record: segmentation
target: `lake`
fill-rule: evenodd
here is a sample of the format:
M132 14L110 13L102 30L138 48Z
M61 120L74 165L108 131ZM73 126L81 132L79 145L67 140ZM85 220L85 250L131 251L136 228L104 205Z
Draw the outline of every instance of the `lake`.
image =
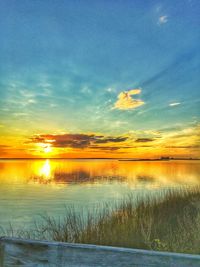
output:
M108 160L63 160L46 159L42 160L0 160L0 226L6 227L11 222L14 227L29 227L33 221L38 219L40 214L49 214L58 217L63 215L64 206L71 205L77 208L92 207L103 202L109 202L112 206L112 202L120 200L131 193L138 198L142 198L152 193L164 194L166 189L171 188L178 190L183 187L192 188L200 185L200 161L191 160L157 161L130 161Z

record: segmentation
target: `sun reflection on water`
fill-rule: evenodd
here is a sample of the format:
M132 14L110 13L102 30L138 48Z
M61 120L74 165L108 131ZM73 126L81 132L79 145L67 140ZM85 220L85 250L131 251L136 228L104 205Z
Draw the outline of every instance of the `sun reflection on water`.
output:
M29 181L38 184L48 184L53 182L54 180L54 172L52 166L52 164L49 159L44 160L46 161L36 161L35 164L32 165L32 175L31 175L28 177Z
M49 160L47 159L40 169L37 171L39 171L39 175L47 179L51 179L52 175L51 174L51 165Z
M59 160L45 159L43 160L24 160L4 161L0 162L0 179L1 183L23 183L27 181L44 184L50 183L59 184L88 184L86 183L95 184L118 183L124 184L125 183L130 187L138 185L144 187L150 187L157 185L164 187L173 185L174 186L179 186L183 184L200 184L200 166L199 162L187 161L139 162L132 162L108 160Z

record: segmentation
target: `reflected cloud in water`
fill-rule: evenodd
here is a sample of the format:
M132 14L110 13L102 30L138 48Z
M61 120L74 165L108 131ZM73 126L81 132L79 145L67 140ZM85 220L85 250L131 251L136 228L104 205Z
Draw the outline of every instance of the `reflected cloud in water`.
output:
M199 184L200 180L200 162L190 161L183 161L141 162L126 162L115 160L53 160L47 159L45 160L22 160L0 161L0 179L1 183L35 183L46 184L50 183L55 184L90 184L117 183L125 183L131 187L142 184L151 186L156 184L161 186L189 184Z
M149 176L145 175L137 175L136 179L140 182L145 183L151 183L155 182L155 178L156 179L154 176L150 176L149 174Z
M155 185L159 186L159 184L165 186L172 184L199 183L200 179L199 174L200 167L198 163L196 165L192 162L180 162L176 161L166 162L126 162L103 160L92 160L60 160L62 161L54 160L48 160L35 162L32 167L32 173L27 178L28 181L44 184L52 183L57 184L86 184L101 183L99 184L116 182L121 183L127 183L130 187L145 184L145 187L149 185L150 187Z
M69 170L65 170L57 168L56 167L51 165L51 163L49 159L48 159L42 164L44 165L35 166L35 174L29 177L29 181L30 181L43 184L54 183L74 184L85 183L94 183L114 181L114 180L120 182L126 181L126 177L125 176L113 175L97 175L89 170L84 170L79 168L78 170L74 170L73 168L69 168ZM66 164L65 168L67 169L69 166ZM112 170L112 165L111 168Z
M200 183L200 161L191 161L133 162L126 162L115 160L50 160L0 160L0 199L1 203L0 212L0 224L7 225L10 220L16 223L24 222L30 223L37 214L42 214L45 212L58 216L62 213L63 205L74 205L78 208L89 207L95 204L110 201L117 201L128 195L133 193L135 198L143 198L151 193L162 192L169 187L178 190L183 186L188 188L197 187Z

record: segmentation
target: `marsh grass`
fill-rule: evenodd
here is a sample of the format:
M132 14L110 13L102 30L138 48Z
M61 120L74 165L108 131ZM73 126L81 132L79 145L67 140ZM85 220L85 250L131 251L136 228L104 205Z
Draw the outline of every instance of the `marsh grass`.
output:
M85 243L144 249L150 249L164 251L191 253L200 254L200 188L193 190L182 189L181 191L168 190L164 197L158 196L157 197L149 196L142 201L138 199L137 201L131 195L122 201L111 206L107 203L101 208L97 207L92 210L86 210L78 211L73 207L67 207L64 216L58 219L50 216L42 216L42 223L35 223L34 230L15 233L13 231L12 235L29 238L36 238L68 242Z

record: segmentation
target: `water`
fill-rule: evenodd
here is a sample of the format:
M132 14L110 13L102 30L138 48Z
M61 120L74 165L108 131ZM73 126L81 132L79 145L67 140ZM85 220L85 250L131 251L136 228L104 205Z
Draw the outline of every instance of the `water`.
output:
M63 215L64 205L73 205L77 208L88 207L92 207L98 203L107 202L112 203L125 197L132 192L134 196L143 197L151 193L162 192L168 188L178 189L182 187L192 188L200 185L200 161L194 161L190 160L186 161L134 161L102 160L0 160L0 226L6 227L10 221L14 227L29 227L33 221L38 219L40 214L47 214L57 216Z

